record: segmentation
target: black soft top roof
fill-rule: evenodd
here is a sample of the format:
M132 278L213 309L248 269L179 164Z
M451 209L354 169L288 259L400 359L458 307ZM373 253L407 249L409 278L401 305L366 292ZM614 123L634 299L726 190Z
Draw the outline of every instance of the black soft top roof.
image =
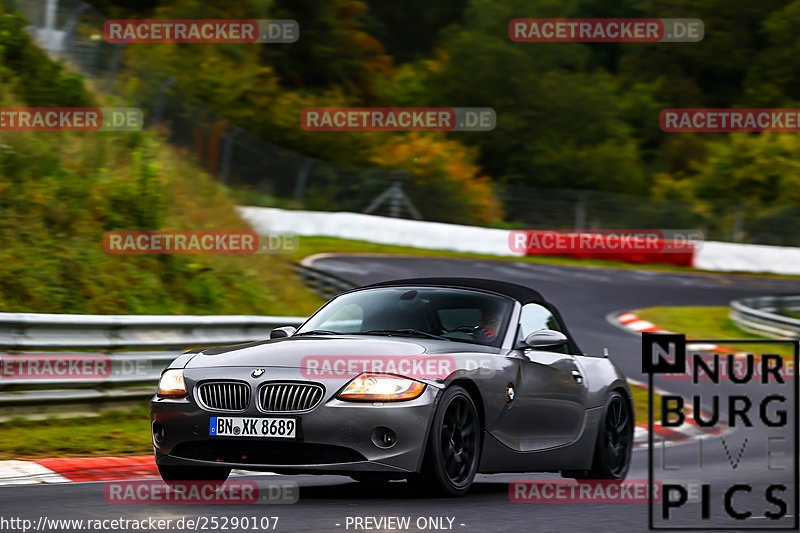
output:
M474 278L456 277L432 277L428 278L417 278L387 281L366 285L365 287L407 286L411 285L422 286L441 286L455 288L463 288L484 290L504 295L517 300L523 304L532 302L541 303L547 302L542 295L536 290L517 284L501 281Z
M475 278L455 277L431 277L427 278L415 278L387 281L366 285L362 288L401 286L431 286L485 290L510 297L517 300L522 304L535 303L542 304L554 314L562 328L562 332L567 336L570 353L575 354L583 354L572 336L569 332L558 309L553 305L546 301L538 291L521 285L502 281Z

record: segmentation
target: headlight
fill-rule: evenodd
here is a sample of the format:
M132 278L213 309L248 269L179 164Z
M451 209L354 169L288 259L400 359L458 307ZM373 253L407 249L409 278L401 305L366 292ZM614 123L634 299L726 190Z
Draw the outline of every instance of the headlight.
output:
M409 400L419 397L425 389L425 384L409 379L387 374L361 374L350 382L338 396L338 399L356 401L398 401Z
M158 386L157 395L161 397L169 397L176 398L186 396L187 392L184 381L183 370L179 369L172 369L164 372L161 377Z

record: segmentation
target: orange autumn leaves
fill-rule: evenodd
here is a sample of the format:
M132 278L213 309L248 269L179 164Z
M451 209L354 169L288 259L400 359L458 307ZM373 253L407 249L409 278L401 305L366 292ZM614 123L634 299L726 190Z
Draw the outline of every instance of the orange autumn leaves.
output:
M488 177L480 175L480 167L474 162L477 156L477 150L465 146L457 141L447 139L442 133L411 133L403 135L395 135L382 144L370 158L371 162L382 167L405 170L408 174L408 184L406 188L413 201L413 190L424 190L428 194L439 196L440 211L436 214L436 218L458 223L483 225L501 218L501 206L493 192L493 187Z

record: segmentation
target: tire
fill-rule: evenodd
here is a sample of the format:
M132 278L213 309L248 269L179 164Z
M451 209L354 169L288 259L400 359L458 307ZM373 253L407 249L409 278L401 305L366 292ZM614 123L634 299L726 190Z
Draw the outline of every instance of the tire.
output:
M226 481L231 471L231 468L215 467L196 467L174 466L163 466L159 465L158 469L163 481L169 485L179 482L201 481L216 482L220 486Z
M450 497L462 496L468 491L474 479L480 458L482 429L477 410L471 397L464 387L456 385L445 390L434 415L427 444L421 473L408 477L409 483L413 490L428 495Z
M591 470L563 472L564 477L573 477L579 479L591 479L621 481L625 479L630 465L632 454L634 423L634 417L629 400L619 392L613 391L607 397L599 429L593 457Z

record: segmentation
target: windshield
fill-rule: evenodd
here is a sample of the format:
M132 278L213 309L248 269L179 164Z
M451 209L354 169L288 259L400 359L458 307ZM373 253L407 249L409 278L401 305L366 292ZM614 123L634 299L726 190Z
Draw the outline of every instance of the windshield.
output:
M506 329L512 307L511 300L501 297L467 290L439 288L377 288L345 294L333 300L314 315L298 331L295 335L332 334L395 335L400 336L433 337L499 347Z

